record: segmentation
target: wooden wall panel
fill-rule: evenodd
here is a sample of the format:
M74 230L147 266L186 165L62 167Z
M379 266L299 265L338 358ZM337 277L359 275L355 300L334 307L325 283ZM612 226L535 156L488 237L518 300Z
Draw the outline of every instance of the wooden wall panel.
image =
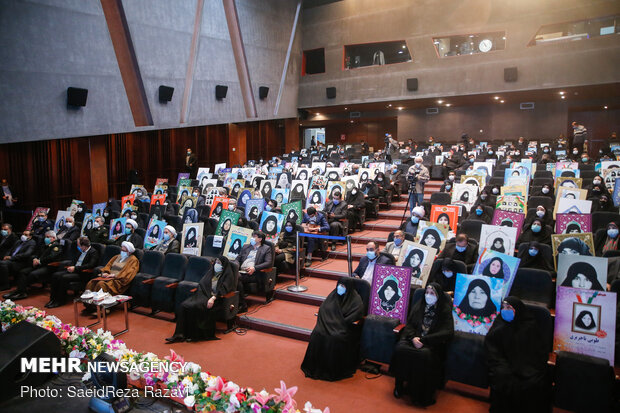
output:
M326 144L336 144L340 143L349 144L358 143L364 140L372 147L376 149L382 149L385 145L385 133L390 133L396 136L397 128L397 122L396 118L387 118L374 121L357 121L353 123L348 122L328 125L325 127L326 133ZM345 142L341 141L341 134L346 135Z

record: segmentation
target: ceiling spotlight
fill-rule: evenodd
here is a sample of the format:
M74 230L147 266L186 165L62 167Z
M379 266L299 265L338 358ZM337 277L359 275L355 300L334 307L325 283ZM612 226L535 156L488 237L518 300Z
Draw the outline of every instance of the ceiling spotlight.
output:
M302 126L302 123L300 123L299 126Z
M398 54L402 54L405 53L401 50L402 51L398 51Z
M354 123L353 119L352 121L351 119L350 123Z
M505 40L506 40L506 36L503 36L502 39Z
M388 107L392 107L392 104L388 104Z
M402 45L402 49L406 49L406 45Z
M604 109L608 109L608 106L604 106Z
M562 94L561 99L565 99L565 96L563 95Z
M318 116L322 115L321 114L317 112L315 115Z
M349 108L345 107L344 110L347 110Z
M564 91L560 91L559 93L560 95L564 95L566 93Z
M399 110L403 110L405 108L403 107L398 107L397 109Z
M505 101L504 100L500 100L500 103L505 103Z
M501 98L499 96L495 96L494 98L495 100L499 100Z
M445 101L441 100L438 100L437 103L439 104L441 104Z
M444 106L449 107L452 105L449 103L448 103Z

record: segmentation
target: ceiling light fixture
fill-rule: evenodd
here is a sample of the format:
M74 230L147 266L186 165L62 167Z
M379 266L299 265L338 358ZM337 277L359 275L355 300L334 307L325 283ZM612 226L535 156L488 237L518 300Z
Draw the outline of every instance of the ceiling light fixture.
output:
M505 103L505 101L504 100L500 100L500 103Z
M499 96L495 96L494 98L495 100L499 100L501 98Z
M448 103L447 102L446 107L450 107L451 105L452 104Z
M604 109L608 109L608 106L604 106Z
M317 112L315 115L317 116L321 116L321 114Z
M565 96L563 95L562 94L561 99L565 99Z
M398 107L397 109L399 110L403 110L405 108L403 107Z
M445 101L441 100L438 100L437 103L439 104L441 104Z
M560 95L564 95L566 93L564 91L560 91L559 93Z

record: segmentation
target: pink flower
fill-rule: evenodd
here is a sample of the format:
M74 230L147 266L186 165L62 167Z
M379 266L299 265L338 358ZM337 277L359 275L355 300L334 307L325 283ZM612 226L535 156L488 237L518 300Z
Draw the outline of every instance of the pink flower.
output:
M281 387L279 389L275 389L275 392L280 396L275 399L277 403L281 401L285 403L285 407L284 407L283 411L286 412L290 410L294 411L296 404L293 398L299 387L294 386L289 389L288 390L285 384L281 379L280 383Z
M164 358L169 361L174 362L184 363L184 358L179 355L172 349L170 349L171 356L165 356Z

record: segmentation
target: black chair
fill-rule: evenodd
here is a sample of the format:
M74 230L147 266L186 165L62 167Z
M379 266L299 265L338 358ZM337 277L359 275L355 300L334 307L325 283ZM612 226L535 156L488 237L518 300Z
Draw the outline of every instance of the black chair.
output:
M537 169L537 171L535 172L533 177L536 178L548 178L553 179L553 175L551 171Z
M147 227L149 223L149 214L144 212L142 212L138 214L140 227L141 228L147 229Z
M431 193L430 202L433 205L447 205L451 203L451 194L444 192L436 192L432 194Z
M580 163L578 164L578 168L581 172L588 171L594 171L595 169L595 165L593 164L586 164Z
M166 214L168 215L164 215L164 219L167 223L167 224L172 226L173 227L174 227L177 232L177 233L181 233L183 228L182 217L176 215Z
M510 291L510 295L514 295L524 301L538 303L552 309L554 302L554 285L551 273L545 270L528 268L519 268L517 272Z
M414 241L414 237L413 234L408 233L404 233L405 237L405 240L412 241ZM394 238L394 232L390 232L387 239L387 242L393 242Z
M156 277L160 275L162 266L164 261L164 254L157 251L145 250L140 263L140 270L136 275L131 283L129 295L133 297L131 304L132 308L137 306L150 307L150 299L152 287L152 280Z
M428 282L432 282L436 279L441 275L444 258L439 258L434 261L431 267ZM453 261L456 266L456 272L452 277L456 277L457 273L461 273L466 274L467 272L467 267L464 262L457 260Z
M191 256L188 260L184 278L179 284L176 289L175 298L175 313L177 313L183 301L190 297L198 286L198 284L202 277L210 271L212 266L211 262L208 258L204 257Z
M120 254L121 250L120 246L114 245L106 245L104 251L100 255L99 266L95 268L95 273L98 273L113 257Z
M139 235L142 239L144 239L146 234L146 230L143 228L137 228L135 231L135 233Z
M610 250L605 252L604 252L602 256L607 258L616 257L620 257L620 250Z
M554 206L554 202L552 198L545 196L531 196L528 200L527 202L528 206L532 207L536 207L540 205L544 206L546 210L553 210Z
M222 240L220 247L214 247L213 243L215 236L213 235L208 235L205 240L203 244L202 251L202 256L209 257L216 257L222 254L224 247L224 241Z
M504 178L502 177L492 177L489 182L488 185L493 186L500 186L504 184Z
M554 380L554 406L579 413L594 412L613 412L614 386L614 371L608 360L591 356L563 351L559 351L556 358ZM589 397L582 397L585 393Z
M546 184L552 186L554 185L554 181L553 178L536 178L536 177L532 180L531 185L534 186L542 186Z
M454 338L449 344L447 354L445 366L445 378L447 379L477 387L484 388L488 388L488 374L486 362L486 350L484 346L484 336L476 334L455 331Z
M161 276L155 277L152 281L152 288L150 297L152 312L162 311L169 312L173 312L175 308L175 302L174 298L179 282L184 279L185 269L187 265L187 256L175 253L169 253L165 255Z
M485 224L483 221L477 220L466 220L461 222L459 226L460 226L459 232L464 233L471 239L478 241L480 238L481 226Z
M616 212L601 211L597 211L592 213L592 232L596 232L597 230L606 228L610 221L616 221L620 220L620 214Z
M554 263L552 247L546 244L539 244L539 253L550 263ZM520 244L519 243L517 256L522 257L528 254L529 244L528 242L524 242ZM518 268L526 268L521 266Z

